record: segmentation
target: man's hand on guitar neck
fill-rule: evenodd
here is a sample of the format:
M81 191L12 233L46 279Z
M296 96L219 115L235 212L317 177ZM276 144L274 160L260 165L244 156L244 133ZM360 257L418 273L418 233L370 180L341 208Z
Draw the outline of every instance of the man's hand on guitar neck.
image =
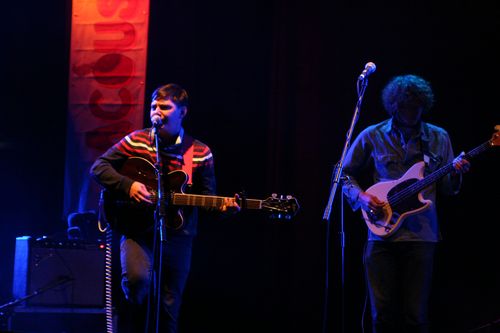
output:
M238 206L239 195L235 194L234 198L224 198L224 200L222 205L219 210L223 213L228 214L233 214L239 212L241 209L239 205Z
M456 174L462 174L468 172L470 168L470 163L465 157L465 152L462 152L460 155L453 160L453 165L454 169L453 173Z
M137 202L142 202L140 201L146 202L152 204L151 197L152 196L145 185L137 181L136 181L134 182L133 182L130 188L129 193L130 198L136 201Z

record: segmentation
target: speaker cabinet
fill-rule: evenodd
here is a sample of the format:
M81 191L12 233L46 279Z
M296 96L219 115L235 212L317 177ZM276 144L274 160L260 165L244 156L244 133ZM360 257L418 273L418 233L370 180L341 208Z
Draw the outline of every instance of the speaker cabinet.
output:
M104 309L86 308L62 308L42 306L42 307L30 306L28 307L18 307L14 309L10 319L11 328L10 332L17 333L102 333L106 332L106 317Z
M105 244L68 240L55 240L43 238L36 240L29 236L16 237L15 257L13 283L13 294L16 299L26 298L25 306L79 307L86 307L103 308L105 303Z

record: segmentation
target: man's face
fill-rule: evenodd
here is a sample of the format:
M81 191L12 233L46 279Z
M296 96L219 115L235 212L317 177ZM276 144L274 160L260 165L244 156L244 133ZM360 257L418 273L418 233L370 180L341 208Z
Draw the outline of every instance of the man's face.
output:
M177 135L180 130L184 116L186 115L187 109L186 107L178 107L172 100L168 99L167 100L161 99L163 100L155 100L151 102L150 117L152 120L153 116L158 116L161 118L162 122L161 130L166 132L171 135Z
M423 108L418 106L412 105L405 106L400 106L395 116L398 123L406 127L412 127L416 125L420 122L423 111Z

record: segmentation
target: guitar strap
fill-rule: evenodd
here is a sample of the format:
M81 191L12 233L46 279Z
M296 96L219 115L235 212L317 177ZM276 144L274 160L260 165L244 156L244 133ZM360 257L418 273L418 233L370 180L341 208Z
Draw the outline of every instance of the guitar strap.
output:
M432 156L429 151L428 141L422 139L422 136L420 136L420 142L422 154L424 156L422 156L426 167L428 167L432 158ZM425 123L424 125L424 129L423 129L426 134L427 138L428 136L428 129Z
M192 169L193 163L194 143L194 139L188 135L184 135L182 139L182 146L181 150L183 154L183 160L181 169L187 174L188 178L187 185L192 185ZM153 145L154 141L154 137L153 130L151 130L150 135L151 144Z
M192 185L192 178L193 160L194 146L194 142L193 138L187 135L184 136L183 145L183 159L182 170L188 175L188 179L187 183L188 185Z
M422 150L423 159L425 163L425 166L428 167L430 166L430 162L438 162L438 159L430 152L428 142L429 141L421 140Z
M428 149L428 145L427 141L423 140L420 138L421 147L422 151L423 159L425 163L426 166L429 166L430 162L430 154Z

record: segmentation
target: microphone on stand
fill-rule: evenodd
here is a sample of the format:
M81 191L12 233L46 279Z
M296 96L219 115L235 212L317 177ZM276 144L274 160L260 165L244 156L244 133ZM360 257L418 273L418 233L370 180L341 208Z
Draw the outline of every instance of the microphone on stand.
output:
M154 115L151 119L151 120L153 127L157 128L161 127L163 123L161 117L157 115Z
M366 78L376 70L376 65L372 62L368 62L365 66L365 67L361 74L359 75L358 80L363 80Z

